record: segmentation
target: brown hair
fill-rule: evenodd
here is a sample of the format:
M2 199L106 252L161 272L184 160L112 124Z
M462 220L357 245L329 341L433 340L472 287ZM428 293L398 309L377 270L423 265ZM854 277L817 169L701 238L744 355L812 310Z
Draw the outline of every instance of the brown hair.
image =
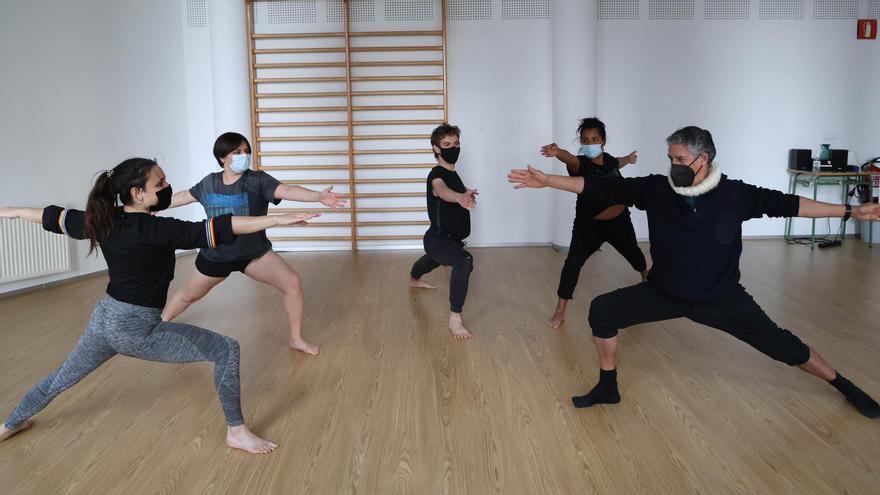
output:
M89 194L86 208L84 232L90 243L89 255L95 251L100 243L108 238L113 226L114 210L117 204L117 198L124 205L130 205L133 200L131 193L131 188L144 188L152 169L158 165L155 161L143 158L131 158L122 162L111 170L100 172Z

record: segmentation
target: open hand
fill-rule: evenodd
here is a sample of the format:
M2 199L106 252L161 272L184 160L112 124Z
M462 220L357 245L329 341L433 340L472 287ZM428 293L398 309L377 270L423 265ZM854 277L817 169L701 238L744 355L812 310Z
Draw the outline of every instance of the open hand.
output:
M553 158L551 157L556 157L559 151L559 146L555 143L551 143L541 147L540 151L543 156Z
M852 217L858 220L867 220L876 221L880 220L880 204L874 203L870 203L857 206L853 210Z
M459 198L458 203L463 207L471 211L476 208L476 196L479 192L475 189L466 189L466 192L462 194Z
M520 169L513 169L508 175L508 182L513 183L515 189L528 188L543 188L548 186L549 178L545 173L529 165L526 170Z
M320 203L333 209L344 207L346 206L346 201L343 199L341 194L334 193L332 192L333 186L331 185L325 189L320 193L320 197L319 201Z
M631 164L635 164L636 163L638 158L638 153L636 149L629 154L625 156L623 161L625 165Z
M286 226L298 224L306 224L311 219L321 215L317 213L290 213L288 214L278 215L279 226Z

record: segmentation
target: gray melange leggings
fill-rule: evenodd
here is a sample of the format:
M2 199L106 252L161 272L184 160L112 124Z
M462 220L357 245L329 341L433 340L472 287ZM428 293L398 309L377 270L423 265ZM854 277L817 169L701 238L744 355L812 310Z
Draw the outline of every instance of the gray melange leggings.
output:
M124 303L107 296L96 305L87 328L74 349L60 367L30 390L5 422L6 428L15 428L44 408L58 395L78 382L116 354L120 354L151 361L180 363L210 361L215 364L215 383L223 411L229 426L244 424L240 403L239 358L239 343L234 339L194 326L160 321L161 310Z

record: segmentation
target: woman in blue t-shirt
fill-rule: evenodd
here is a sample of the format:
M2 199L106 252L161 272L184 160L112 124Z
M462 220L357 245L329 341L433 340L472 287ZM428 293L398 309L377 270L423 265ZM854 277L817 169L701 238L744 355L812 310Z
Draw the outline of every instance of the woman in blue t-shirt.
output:
M580 271L588 258L606 242L612 245L644 279L648 275L645 257L638 245L628 209L625 205L612 203L594 198L583 197L578 195L570 247L562 270L557 294L558 300L555 312L547 324L552 328L558 328L564 320L567 303L571 299L578 280ZM547 157L554 157L566 164L567 171L570 176L620 176L619 169L636 162L637 156L635 151L624 157L618 158L604 152L606 133L605 124L597 118L583 118L577 130L581 145L578 156L561 149L554 143L541 147L541 153Z
M176 193L172 199L171 208L199 201L209 218L225 214L258 216L267 214L269 203L278 204L283 200L306 202L319 202L331 208L344 207L346 203L339 194L333 193L331 186L319 192L293 185L284 184L265 172L251 170L251 147L249 141L240 133L228 132L217 137L212 153L223 171L208 175L189 190ZM303 290L299 275L275 252L264 231L240 237L232 244L209 249L201 249L195 261L196 270L183 289L172 295L162 314L163 321L171 321L193 303L205 296L212 288L224 280L233 272L238 271L257 281L266 283L281 291L290 327L289 347L310 355L317 355L320 348L305 341L302 336Z

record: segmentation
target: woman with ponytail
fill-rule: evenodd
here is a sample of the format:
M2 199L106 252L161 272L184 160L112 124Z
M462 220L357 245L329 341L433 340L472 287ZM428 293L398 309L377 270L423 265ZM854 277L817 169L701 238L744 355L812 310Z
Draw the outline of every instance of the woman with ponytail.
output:
M31 389L0 428L0 441L31 426L32 417L62 392L74 385L113 356L120 354L151 361L179 363L209 361L214 363L215 384L228 427L225 441L229 446L253 453L270 453L278 446L252 433L245 424L240 405L239 344L233 339L195 326L165 322L160 319L174 271L176 249L210 248L234 242L237 236L261 231L271 227L303 223L316 215L295 214L257 217L222 215L202 222L187 222L171 218L155 217L152 213L167 208L171 202L172 191L161 168L152 159L132 158L99 175L89 195L86 212L54 206L43 208L0 208L0 217L19 218L42 224L45 230L90 241L90 254L99 247L107 263L110 280L106 295L95 307L88 326L74 349L61 366Z

